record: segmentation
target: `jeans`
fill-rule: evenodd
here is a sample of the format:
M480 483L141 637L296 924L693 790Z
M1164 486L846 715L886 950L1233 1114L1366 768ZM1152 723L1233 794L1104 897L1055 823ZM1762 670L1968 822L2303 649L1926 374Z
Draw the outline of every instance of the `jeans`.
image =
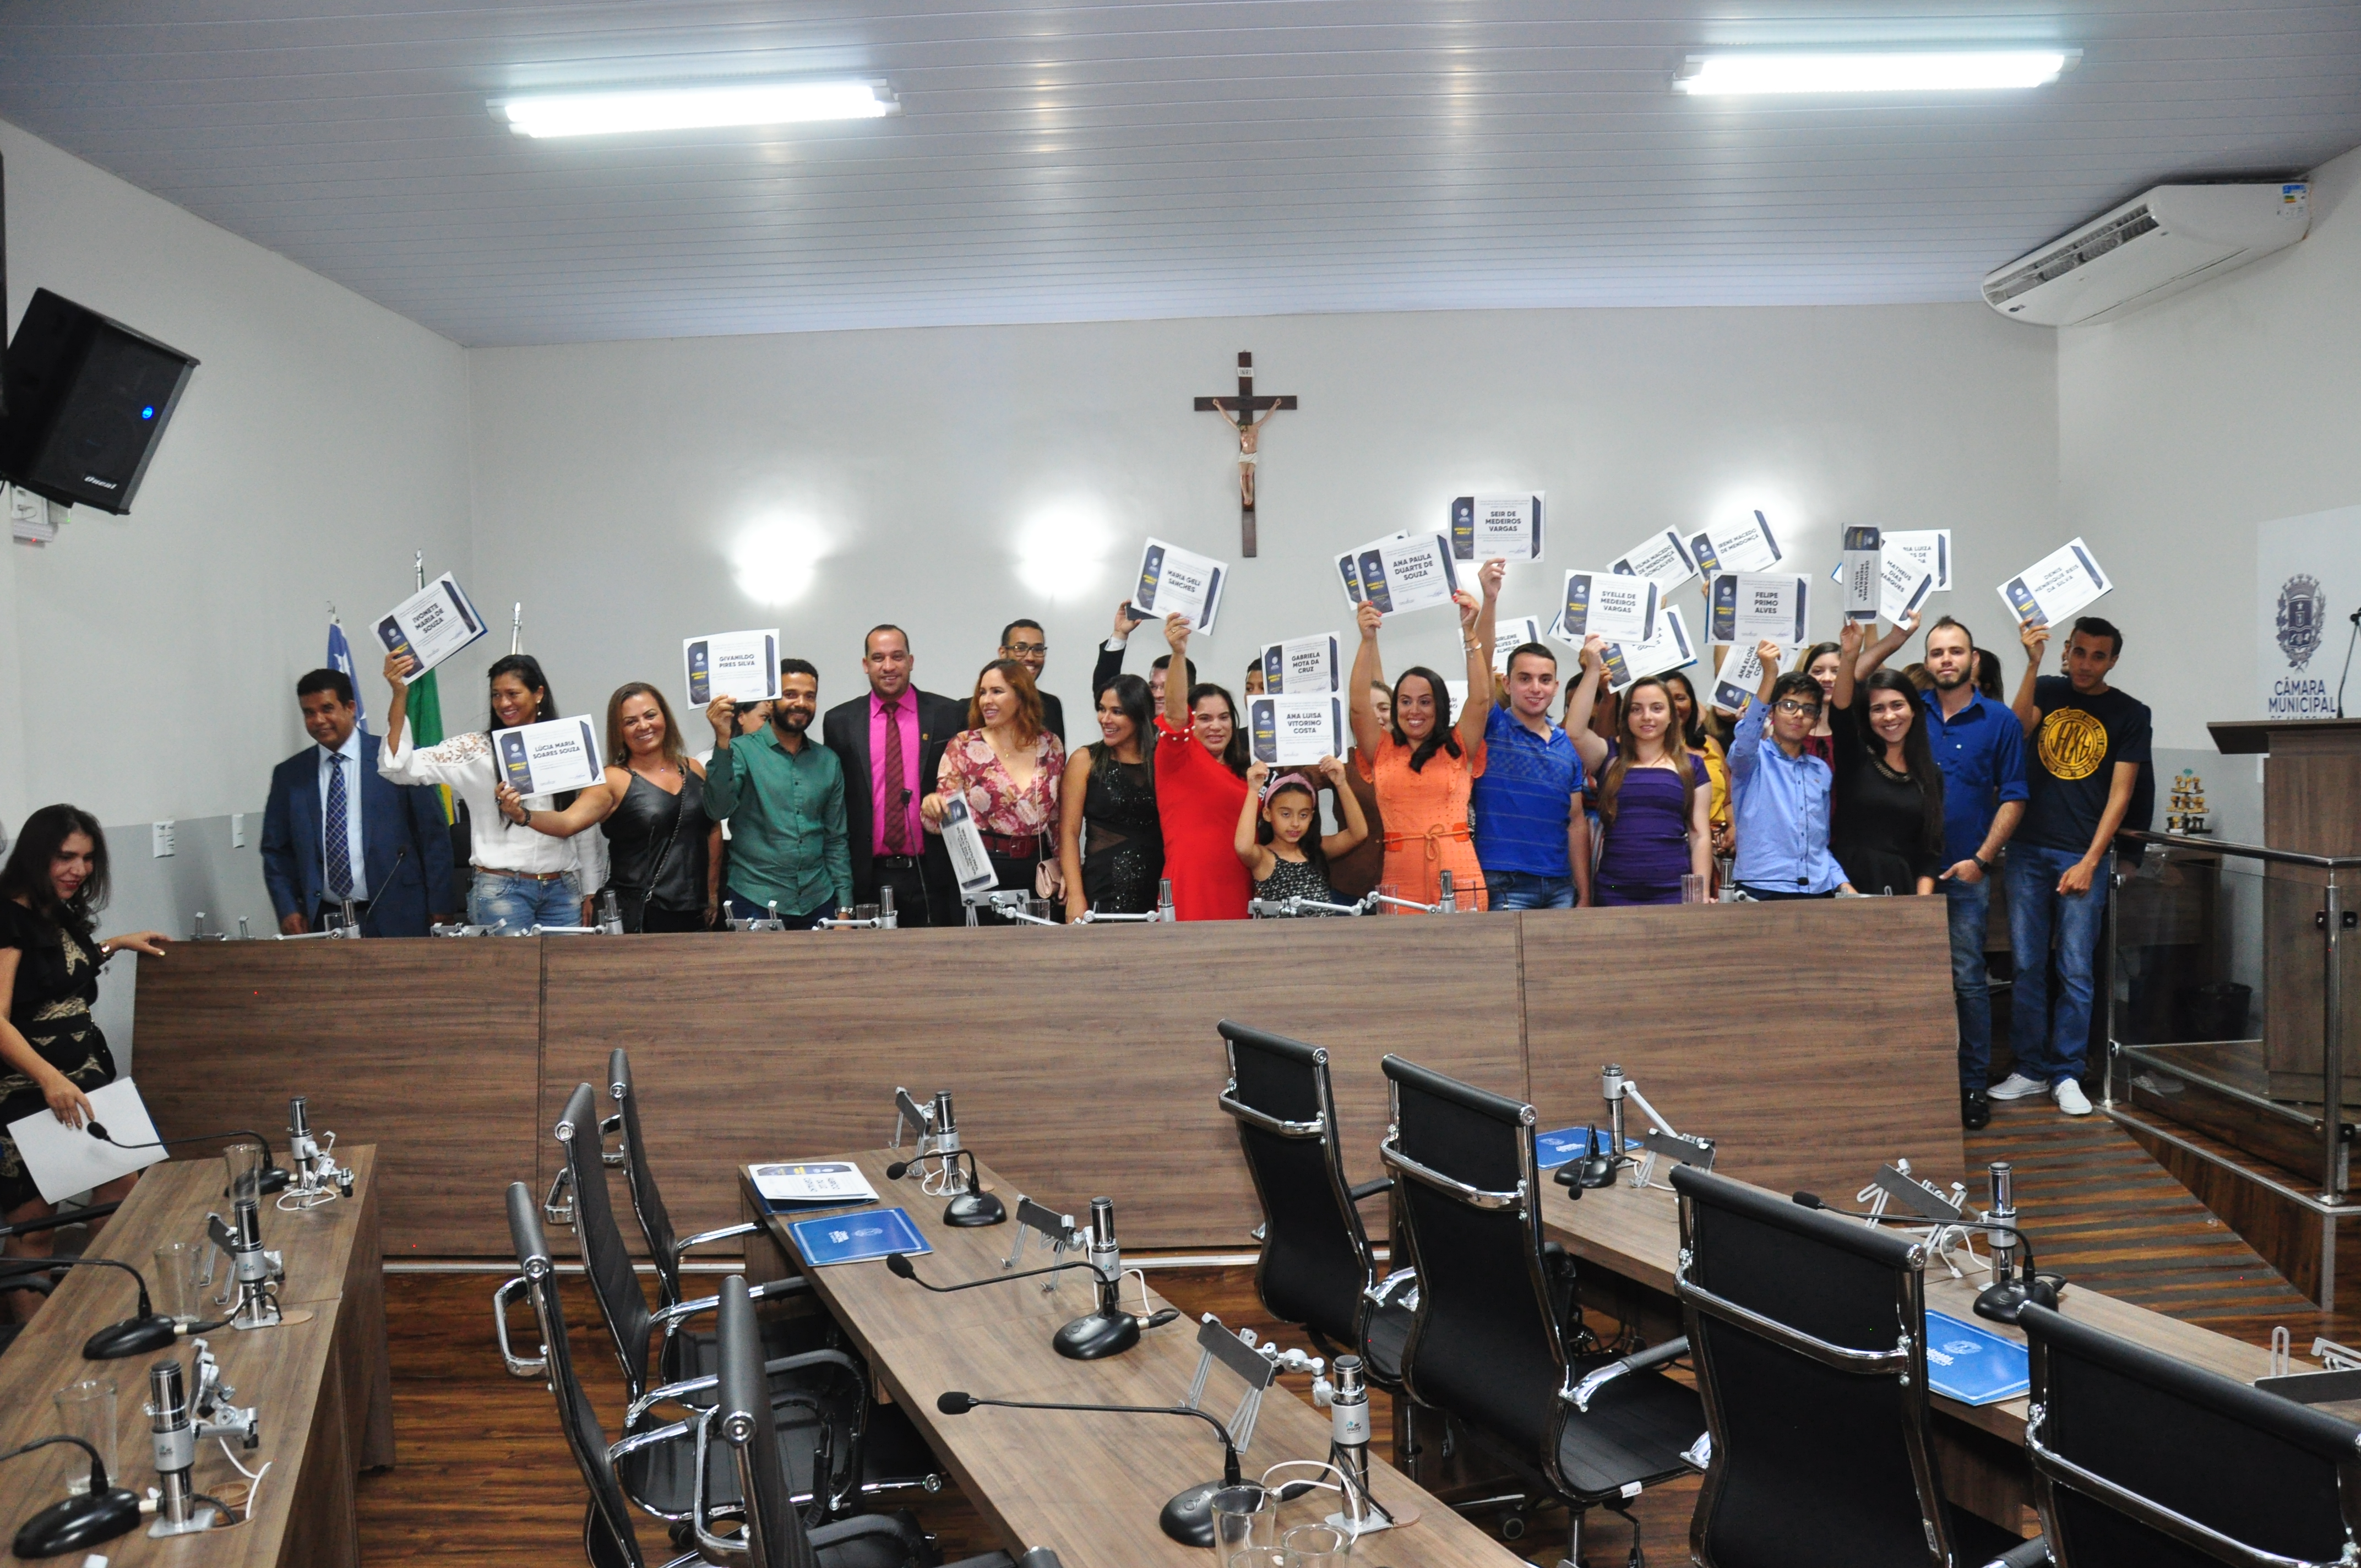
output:
M1499 911L1575 908L1576 888L1572 877L1548 877L1533 873L1487 870L1486 882L1490 893L1489 908Z
M504 935L525 935L533 926L577 926L582 924L582 900L571 877L564 876L545 881L478 870L469 887L467 923L479 926L502 926Z
M2081 1076L2084 1069L2094 993L2094 954L2103 930L2113 864L2113 852L2101 856L2086 892L2067 897L2055 892L2059 876L2082 858L2076 851L2011 844L2005 858L2012 946L2015 970L2012 999L2012 1037L2019 1073L2052 1086ZM2060 991L2052 1014L2048 992L2053 927L2055 932L2055 964Z
M1971 883L1956 878L1938 883L1947 897L1952 979L1959 1034L1958 1057L1960 1089L1980 1091L1988 1086L1991 1055L1991 1007L1989 981L1984 951L1991 898L1991 877L1998 869Z
M767 919L770 915L769 907L746 899L733 889L724 888L722 916L726 919L748 920ZM781 911L779 918L784 928L791 930L810 930L818 921L835 913L830 901L807 913L799 914Z

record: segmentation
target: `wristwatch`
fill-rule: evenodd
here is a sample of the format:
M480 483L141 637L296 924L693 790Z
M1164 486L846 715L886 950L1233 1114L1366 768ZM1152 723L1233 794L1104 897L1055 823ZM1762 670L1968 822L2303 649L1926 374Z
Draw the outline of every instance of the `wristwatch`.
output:
M1971 857L1982 873L1989 874L1994 868L1994 862L1985 860L1979 851Z

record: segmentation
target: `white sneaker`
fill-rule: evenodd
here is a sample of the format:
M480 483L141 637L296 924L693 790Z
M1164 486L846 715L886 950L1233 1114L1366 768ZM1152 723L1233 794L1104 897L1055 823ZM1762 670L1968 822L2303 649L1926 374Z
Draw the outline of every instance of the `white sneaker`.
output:
M2042 1094L2048 1091L2048 1086L2044 1082L2014 1071L2001 1082L1987 1088L1987 1097L1993 1100L2016 1100Z
M2078 1117L2091 1113L2092 1106L2078 1081L2071 1078L2059 1082L2054 1091L2054 1097L2060 1111L2066 1115Z

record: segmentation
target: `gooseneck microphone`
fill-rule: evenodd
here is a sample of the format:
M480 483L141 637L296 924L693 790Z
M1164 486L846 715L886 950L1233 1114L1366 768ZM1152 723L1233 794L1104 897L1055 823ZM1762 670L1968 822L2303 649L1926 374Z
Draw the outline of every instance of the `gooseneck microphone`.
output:
M12 1542L12 1553L20 1559L34 1560L83 1551L132 1531L141 1517L140 1497L126 1489L111 1486L104 1459L89 1442L76 1436L55 1434L32 1441L0 1453L0 1463L54 1444L71 1443L90 1455L89 1490L83 1495L71 1496L35 1513L17 1530Z
M921 1142L929 1132L935 1142L931 1156L941 1157L947 1183L952 1192L942 1215L945 1224L958 1228L979 1228L1003 1223L1008 1216L1000 1198L983 1190L972 1151L961 1149L951 1093L939 1090L922 1124ZM890 1164L885 1173L889 1180L898 1180L929 1156L915 1154L912 1159ZM963 1183L960 1179L957 1161L963 1154L968 1164Z
M1961 1220L1943 1222L1943 1225L1981 1230L2011 1238L2007 1250L2022 1249L2025 1256L2021 1273L2004 1260L1993 1264L1995 1282L1979 1294L1972 1307L1977 1315L2014 1325L2027 1301L2055 1310L2067 1282L2061 1275L2037 1275L2033 1249L2028 1238L2011 1223L1990 1221ZM1792 1201L1805 1208L1850 1218L1890 1220L1894 1217L1836 1209L1811 1192L1794 1191Z
M85 1130L95 1139L123 1149L162 1148L233 1137L251 1138L260 1145L264 1152L265 1168L258 1175L258 1191L265 1194L275 1193L285 1189L291 1173L277 1165L269 1139L258 1132L249 1129L239 1129L173 1139L126 1144L114 1139L102 1124L93 1120L85 1124Z
M155 1313L143 1275L132 1266L115 1259L87 1255L66 1255L44 1257L12 1257L0 1262L0 1288L11 1288L12 1282L28 1276L74 1266L94 1266L115 1268L131 1275L138 1286L137 1316L95 1331L82 1347L86 1360L119 1359L168 1348L183 1330L172 1318Z
M937 1409L946 1415L963 1415L979 1407L1095 1413L1172 1415L1195 1418L1213 1428L1224 1446L1224 1473L1221 1481L1193 1485L1169 1500L1159 1515L1159 1525L1168 1537L1184 1544L1207 1549L1215 1543L1210 1497L1219 1489L1242 1485L1242 1475L1237 1452L1227 1427L1209 1412L1188 1406L1148 1406L1009 1400L978 1397L954 1389L938 1396Z
M1001 1283L1051 1274L1066 1270L1092 1268L1092 1264L1081 1261L1063 1263L1010 1274L994 1276L947 1286L937 1285L919 1277L908 1255L901 1253L887 1254L884 1261L888 1271L897 1277L911 1281L934 1293L949 1294Z
M1115 1235L1112 1200L1100 1196L1092 1200L1087 1247L1088 1264L1098 1276L1098 1305L1095 1310L1063 1324L1053 1337L1053 1350L1069 1359L1092 1360L1115 1355L1137 1345L1143 1330L1178 1320L1180 1312L1168 1307L1145 1319L1120 1308L1120 1287L1123 1271L1120 1246Z

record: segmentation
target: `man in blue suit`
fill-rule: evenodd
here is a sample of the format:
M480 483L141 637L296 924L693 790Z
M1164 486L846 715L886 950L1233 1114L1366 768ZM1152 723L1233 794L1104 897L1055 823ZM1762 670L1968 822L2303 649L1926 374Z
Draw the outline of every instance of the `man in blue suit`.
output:
M365 936L426 937L432 916L451 910L452 845L438 794L432 786L399 786L381 778L377 768L380 740L357 729L353 685L344 672L323 668L302 676L296 688L305 728L316 743L274 768L260 843L265 878L283 935L303 935L350 898Z

